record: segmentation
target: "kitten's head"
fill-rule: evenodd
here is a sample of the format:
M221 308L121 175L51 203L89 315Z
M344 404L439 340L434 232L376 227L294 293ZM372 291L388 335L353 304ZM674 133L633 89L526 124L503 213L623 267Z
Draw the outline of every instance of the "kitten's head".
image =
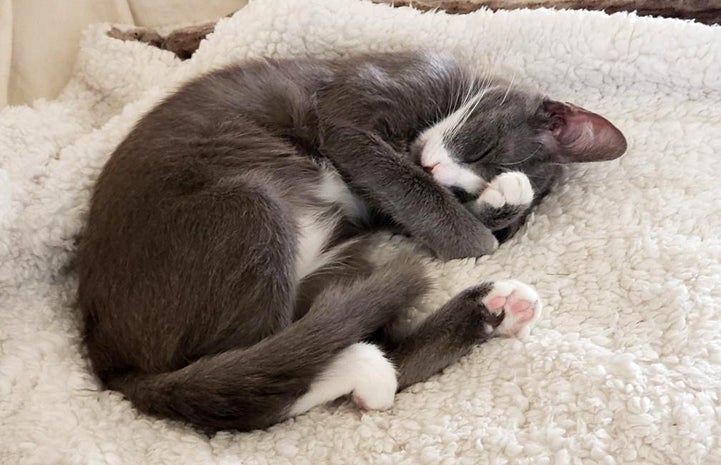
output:
M626 150L627 145L623 134L603 117L571 104L549 100L538 94L523 90L510 90L507 86L490 86L469 100L452 114L422 132L412 146L412 155L437 182L451 190L462 202L477 197L491 179L504 171L521 171L528 175L538 196L546 193L560 172L561 164L610 160L620 157Z

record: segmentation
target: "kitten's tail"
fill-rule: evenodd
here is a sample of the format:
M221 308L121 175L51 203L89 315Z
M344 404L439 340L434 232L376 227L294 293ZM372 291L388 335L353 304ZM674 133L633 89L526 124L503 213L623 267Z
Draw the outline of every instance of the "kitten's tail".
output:
M333 286L319 295L308 313L282 331L250 347L231 350L202 358L176 371L156 374L126 374L108 380L107 386L126 395L139 410L151 414L189 422L207 431L230 429L245 431L267 427L296 413L293 404L306 393L311 385L342 349L365 338L389 321L418 297L426 285L425 278L419 271L398 266L391 266L377 271L367 278L347 285Z

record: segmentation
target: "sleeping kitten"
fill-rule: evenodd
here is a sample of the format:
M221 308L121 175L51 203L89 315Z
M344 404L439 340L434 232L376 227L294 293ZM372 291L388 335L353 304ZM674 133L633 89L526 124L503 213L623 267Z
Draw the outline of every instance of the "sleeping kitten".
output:
M396 391L438 372L493 335L525 336L541 313L541 301L533 288L516 281L485 282L459 293L413 331L402 324L405 310L425 295L429 281L411 256L402 256L376 269L368 262L366 233L383 228L399 229L443 260L488 254L519 228L532 205L547 194L563 163L611 160L626 151L625 137L606 120L583 109L475 76L451 57L434 53L404 53L363 56L344 60L270 60L247 63L208 74L184 86L145 116L113 153L97 183L79 256L79 304L84 316L86 341L93 369L105 386L123 393L142 412L189 422L206 430L262 428L349 393L363 409L390 408Z

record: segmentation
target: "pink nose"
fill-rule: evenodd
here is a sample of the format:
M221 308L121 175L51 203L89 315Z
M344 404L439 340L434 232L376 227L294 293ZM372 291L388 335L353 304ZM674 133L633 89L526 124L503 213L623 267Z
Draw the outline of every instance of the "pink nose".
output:
M428 173L432 174L436 172L439 167L439 163L436 163L436 164L429 166L424 167L424 168Z

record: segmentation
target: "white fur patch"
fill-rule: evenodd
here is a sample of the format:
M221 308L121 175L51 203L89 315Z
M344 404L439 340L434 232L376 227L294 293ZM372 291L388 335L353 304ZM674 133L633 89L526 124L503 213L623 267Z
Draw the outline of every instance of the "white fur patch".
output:
M329 171L324 171L318 194L321 200L339 205L344 214L351 220L367 220L369 216L368 210L365 204L359 197L352 193L348 187L337 173Z
M340 352L311 385L307 393L300 397L289 410L289 416L294 416L302 413L314 407L352 393L354 401L365 409L381 410L391 408L397 387L397 381L394 367L377 346L366 343L356 343Z
M442 141L442 137L434 134L424 146L421 161L422 165L426 167L433 167L432 175L436 182L444 186L449 187L455 186L460 187L470 193L477 193L485 184L485 180L472 171L453 160Z
M296 220L298 228L298 239L296 255L296 275L299 280L312 273L331 261L335 255L334 250L324 252L323 250L329 241L338 222L338 216L323 216L321 211L308 210L298 215Z
M337 215L332 215L322 209L307 209L297 214L298 238L296 261L296 275L299 280L312 273L333 260L340 249L336 248L324 251L340 219ZM366 220L369 214L364 203L350 191L338 174L324 170L317 194L322 201L338 205L345 216L352 220Z
M420 134L419 139L423 147L421 154L421 165L428 169L432 169L431 174L438 183L447 187L459 187L472 194L480 191L486 183L484 179L462 164L454 160L444 143L444 137L456 131L465 121L482 97L484 93L479 93L471 98L460 108Z
M485 203L496 208L500 208L506 205L518 206L519 205L527 205L532 202L534 194L532 186L529 179L524 173L518 172L507 172L499 175L494 178L486 189L477 200L478 203Z

